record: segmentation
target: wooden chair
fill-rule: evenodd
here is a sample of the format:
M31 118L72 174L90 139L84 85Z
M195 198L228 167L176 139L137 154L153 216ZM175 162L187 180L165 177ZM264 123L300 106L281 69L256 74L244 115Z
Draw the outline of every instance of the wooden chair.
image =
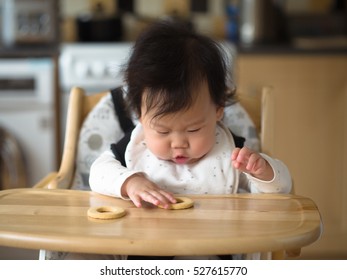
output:
M70 93L67 117L64 148L61 164L58 171L49 174L32 187L37 188L46 188L50 189L63 188L67 189L71 187L75 170L75 161L77 150L79 132L84 120L88 114L100 100L100 99L110 92L106 91L90 95L87 95L84 89L77 87L73 87Z

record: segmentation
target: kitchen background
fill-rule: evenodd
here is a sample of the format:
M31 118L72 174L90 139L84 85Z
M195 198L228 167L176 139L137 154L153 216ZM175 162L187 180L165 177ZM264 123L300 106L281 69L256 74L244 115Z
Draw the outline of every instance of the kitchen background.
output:
M232 69L240 94L260 100L260 88L265 85L275 86L276 94L276 117L277 121L272 150L273 155L283 159L292 171L296 193L311 197L320 208L325 226L322 240L302 251L301 258L347 258L347 179L345 173L347 166L347 92L346 72L347 68L347 0L136 0L0 0L0 189L31 186L49 172L57 169L61 156L64 136L66 108L69 90L73 86L82 86L90 93L115 87L121 83L121 77L117 76L120 65L125 61L133 42L144 27L155 20L169 18L183 21L200 32L222 42L226 42L233 58ZM11 249L0 247L0 259L37 259L37 251ZM319 139L322 146L315 144ZM326 162L333 162L327 168Z

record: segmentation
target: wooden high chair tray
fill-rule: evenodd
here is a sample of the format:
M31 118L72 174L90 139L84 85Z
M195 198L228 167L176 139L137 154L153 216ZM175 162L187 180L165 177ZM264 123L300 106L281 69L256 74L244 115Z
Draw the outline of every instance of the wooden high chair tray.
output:
M158 208L136 208L131 202L86 191L56 189L52 190L42 189L13 189L0 191L0 245L14 247L75 252L132 255L206 255L277 251L300 248L309 245L318 239L321 233L321 220L319 212L313 201L307 198L295 195L241 194L217 196L188 196L194 200L194 207L186 210L166 210ZM124 207L126 216L113 220L97 220L88 218L87 211L92 206L103 206L106 205Z

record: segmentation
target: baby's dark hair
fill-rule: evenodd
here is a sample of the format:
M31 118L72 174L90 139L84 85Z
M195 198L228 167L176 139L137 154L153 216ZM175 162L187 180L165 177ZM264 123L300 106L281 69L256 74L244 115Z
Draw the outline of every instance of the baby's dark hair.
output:
M171 113L175 113L189 108L194 100L194 88L198 88L203 82L207 82L212 101L218 106L225 106L234 103L235 94L233 90L227 88L227 58L219 44L208 37L197 33L178 22L168 21L160 21L153 24L143 32L136 41L125 69L125 81L128 85L127 104L137 115L141 117L141 104L143 100L143 93L146 92L146 101L147 111L156 108L156 117Z

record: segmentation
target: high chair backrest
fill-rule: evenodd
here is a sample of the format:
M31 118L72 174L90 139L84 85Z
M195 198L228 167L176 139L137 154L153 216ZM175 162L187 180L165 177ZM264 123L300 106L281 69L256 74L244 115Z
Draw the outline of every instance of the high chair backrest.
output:
M56 188L70 188L73 180L74 173L76 168L75 164L76 154L78 149L78 145L81 126L82 126L83 122L89 113L102 98L110 92L106 91L89 95L87 95L84 89L77 87L73 87L71 90L67 115L67 119L63 155L61 165L59 170L59 174L64 175L64 180L59 177L57 181L58 186L50 186Z
M34 187L40 188L41 187L53 189L58 188L70 188L72 183L75 170L75 160L77 151L78 141L80 129L84 120L88 114L100 100L103 97L108 94L108 91L98 93L90 95L87 95L84 89L77 87L73 87L70 92L67 115L65 137L62 160L57 174L50 174L37 184Z

